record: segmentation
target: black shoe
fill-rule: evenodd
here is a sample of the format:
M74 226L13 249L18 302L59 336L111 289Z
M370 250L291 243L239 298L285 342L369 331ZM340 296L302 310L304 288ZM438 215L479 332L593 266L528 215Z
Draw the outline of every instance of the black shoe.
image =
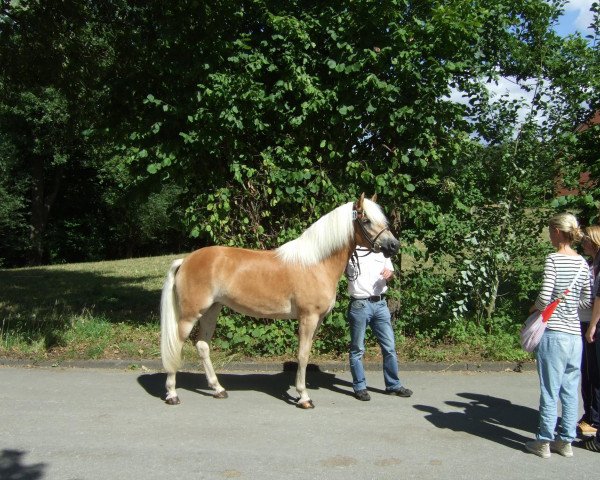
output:
M355 392L355 397L359 400L364 401L368 401L371 399L369 394L367 390L365 388L364 390L360 390Z
M411 390L404 387L400 387L399 389L395 390L390 390L386 391L387 394L402 397L410 397L413 393Z

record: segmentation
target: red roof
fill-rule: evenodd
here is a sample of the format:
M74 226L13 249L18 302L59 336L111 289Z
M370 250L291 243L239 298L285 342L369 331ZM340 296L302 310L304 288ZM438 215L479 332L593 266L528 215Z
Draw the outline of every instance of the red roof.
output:
M600 124L600 110L597 110L592 117L591 117L583 123L578 126L575 131L578 133L583 132L592 126Z

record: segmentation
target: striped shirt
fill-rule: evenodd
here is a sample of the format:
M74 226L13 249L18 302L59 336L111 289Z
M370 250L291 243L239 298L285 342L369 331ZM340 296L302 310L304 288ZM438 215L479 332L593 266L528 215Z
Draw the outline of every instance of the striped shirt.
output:
M546 257L542 286L535 303L536 308L541 311L567 289L579 271L578 279L570 292L558 305L548 322L548 329L576 335L581 335L578 313L578 308L591 308L591 292L588 265L584 258L579 255L568 255L557 253L552 253Z

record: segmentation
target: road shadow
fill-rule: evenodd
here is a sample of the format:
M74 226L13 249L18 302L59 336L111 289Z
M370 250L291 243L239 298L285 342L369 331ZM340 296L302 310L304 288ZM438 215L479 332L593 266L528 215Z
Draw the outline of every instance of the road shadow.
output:
M288 389L295 387L295 376L298 365L294 362L284 362L281 371L270 373L217 373L220 384L229 392L242 391L255 391L264 393L289 404L295 404L298 398L289 394ZM353 396L352 383L338 378L335 374L322 371L316 364L309 364L307 368L306 383L309 390L325 389L347 395ZM204 373L184 372L178 372L176 379L176 388L185 390L212 398L212 391L209 387ZM166 392L165 387L166 373L154 373L140 375L137 380L141 387L150 395L164 400Z
M444 412L437 408L426 405L414 405L415 409L428 413L424 417L438 428L468 433L506 446L514 449L524 451L524 442L532 439L534 435L524 436L511 430L516 429L533 433L537 430L538 416L538 410L515 404L508 400L487 395L472 393L459 393L458 396L465 398L467 402L450 401L444 402L450 406L462 409L462 411Z
M22 458L27 452L16 450L5 449L0 451L0 479L13 480L36 480L44 477L44 471L46 467L46 463L41 463L29 465L23 465Z

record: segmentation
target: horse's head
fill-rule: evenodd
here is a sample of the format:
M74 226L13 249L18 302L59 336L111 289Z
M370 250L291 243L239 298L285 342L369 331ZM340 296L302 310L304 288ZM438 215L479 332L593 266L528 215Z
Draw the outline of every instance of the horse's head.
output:
M399 242L394 236L389 229L387 220L380 208L375 202L377 196L374 196L372 200L364 199L364 192L353 206L353 218L355 226L355 240L357 245L367 248L376 253L382 252L385 257L391 257L397 253L399 246Z

